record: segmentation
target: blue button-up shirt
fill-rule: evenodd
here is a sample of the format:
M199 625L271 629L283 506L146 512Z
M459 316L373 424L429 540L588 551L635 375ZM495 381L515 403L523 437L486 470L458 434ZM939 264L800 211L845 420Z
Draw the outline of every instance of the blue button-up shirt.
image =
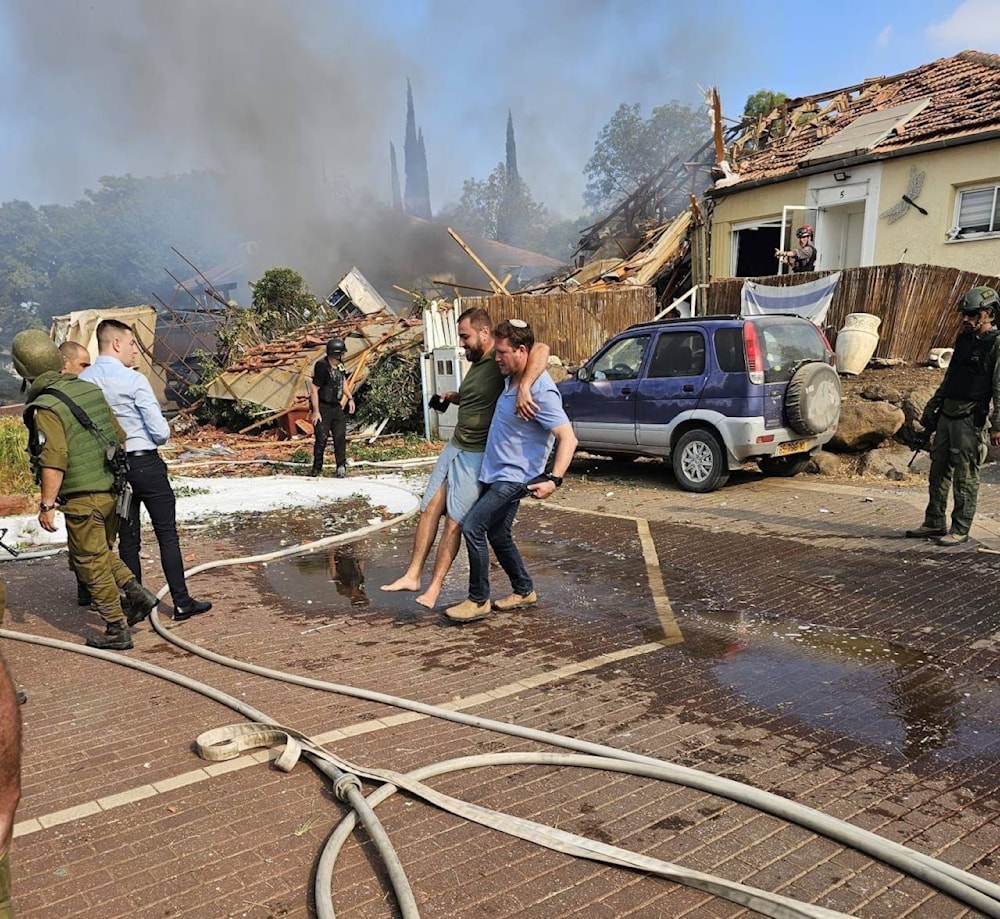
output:
M79 374L79 378L95 384L101 389L112 411L126 434L126 452L155 449L169 440L170 429L150 384L143 374L126 366L117 358L109 356L98 356L92 365Z

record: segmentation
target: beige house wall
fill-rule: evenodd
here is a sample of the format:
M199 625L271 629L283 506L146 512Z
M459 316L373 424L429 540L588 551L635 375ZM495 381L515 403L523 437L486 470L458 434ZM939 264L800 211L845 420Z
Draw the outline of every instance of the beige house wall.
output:
M716 199L712 219L711 252L711 278L724 278L733 276L732 232L748 225L780 220L784 205L820 206L816 218L816 244L820 254L817 270L843 267L823 262L831 253L829 236L824 238L824 204L842 190L865 198L864 238L859 265L922 264L935 265L988 275L1000 275L1000 234L953 241L948 239L948 230L956 224L959 192L965 188L1000 183L1000 139L961 146L955 146L843 170L851 175L846 184L835 183L831 172L758 187ZM911 166L925 176L916 203L929 212L926 217L913 207L892 223L880 215L897 203L909 190ZM794 213L790 222L793 228L804 222L802 211Z
M1000 235L949 241L946 232L956 224L959 193L964 188L1000 182L1000 140L993 140L886 161L883 165L879 214L896 204L908 190L911 165L924 174L923 184L916 202L929 213L925 216L912 207L900 218L891 224L887 218L879 217L875 248L875 264L890 264L898 262L938 265L976 273L1000 276Z

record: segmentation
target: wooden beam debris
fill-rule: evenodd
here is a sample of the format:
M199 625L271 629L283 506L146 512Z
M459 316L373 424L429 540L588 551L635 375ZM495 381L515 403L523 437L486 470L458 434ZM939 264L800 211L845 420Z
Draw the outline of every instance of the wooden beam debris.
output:
M466 253L483 271L488 277L493 288L493 292L499 294L510 295L510 293L504 285L476 255L471 249L452 228L448 227L447 232Z

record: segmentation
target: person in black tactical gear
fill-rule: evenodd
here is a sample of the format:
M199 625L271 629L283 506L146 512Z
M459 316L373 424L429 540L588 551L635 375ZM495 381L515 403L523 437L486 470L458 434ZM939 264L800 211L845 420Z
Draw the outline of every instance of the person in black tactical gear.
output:
M980 468L986 457L988 444L1000 445L1000 332L994 324L1000 298L993 288L982 286L971 289L959 300L958 309L962 316L962 329L955 343L954 353L941 384L922 412L921 424L933 437L929 478L929 499L922 525L905 533L909 538L935 538L941 546L955 546L967 541L976 509L979 485ZM950 529L945 525L949 491L953 491L954 501Z
M342 359L347 350L343 338L333 337L326 344L326 356L315 363L310 388L311 420L314 426L315 438L311 476L321 476L327 442L332 432L336 465L336 476L341 479L347 475L346 458L346 437L347 415L354 414L355 406L351 393L346 390L346 374Z
M56 531L55 510L59 505L65 518L67 545L73 570L88 589L106 626L104 635L88 637L86 644L100 649L127 650L133 647L129 627L146 618L158 602L156 595L144 588L125 564L112 551L117 536L119 520L114 492L116 476L109 460L124 443L124 434L98 386L62 372L63 358L55 344L40 330L25 330L14 337L11 351L16 371L30 384L23 418L29 432L29 449L40 490L39 524L48 532ZM130 605L126 621L118 589L123 590Z

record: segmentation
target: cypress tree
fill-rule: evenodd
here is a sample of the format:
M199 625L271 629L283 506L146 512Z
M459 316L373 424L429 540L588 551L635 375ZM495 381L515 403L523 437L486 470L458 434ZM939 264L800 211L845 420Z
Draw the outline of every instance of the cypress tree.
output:
M396 153L394 145L390 140L391 189L392 207L393 211L403 213L403 204L401 194Z
M508 114L506 144L506 165L508 180L518 177L516 145L511 111L509 109Z
M419 198L417 160L419 155L412 90L409 79L407 79L407 108L404 147L404 162L405 186L404 209L407 214L417 215Z
M418 216L430 220L432 216L429 189L429 177L424 139L421 128L418 134L418 170L420 195Z

